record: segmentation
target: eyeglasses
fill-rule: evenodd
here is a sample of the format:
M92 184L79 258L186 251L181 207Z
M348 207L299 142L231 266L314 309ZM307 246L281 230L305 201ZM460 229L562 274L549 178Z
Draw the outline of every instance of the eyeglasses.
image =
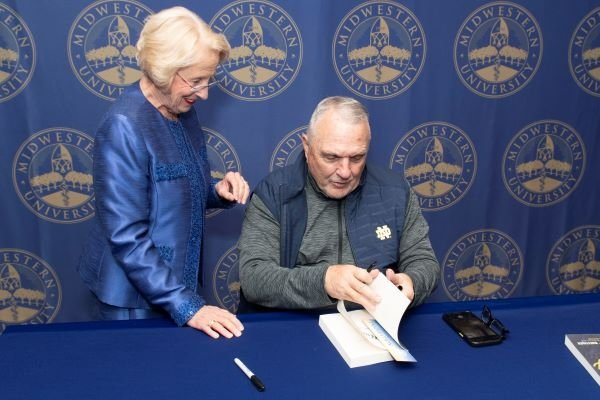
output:
M177 72L176 71L176 75L180 77L190 88L193 93L196 93L204 89L208 89L218 83L220 83L214 77L214 76L209 78L208 83L209 84L203 85L198 85L194 86L182 76Z
M490 328L496 332L497 334L503 338L505 338L510 331L503 325L501 321L493 317L490 308L484 304L481 316L482 321Z

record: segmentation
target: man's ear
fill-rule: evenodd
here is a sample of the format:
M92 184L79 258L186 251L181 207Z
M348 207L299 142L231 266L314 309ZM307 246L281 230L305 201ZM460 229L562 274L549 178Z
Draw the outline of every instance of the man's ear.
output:
M302 142L305 155L306 156L308 155L309 143L307 133L303 133L300 137L301 137Z

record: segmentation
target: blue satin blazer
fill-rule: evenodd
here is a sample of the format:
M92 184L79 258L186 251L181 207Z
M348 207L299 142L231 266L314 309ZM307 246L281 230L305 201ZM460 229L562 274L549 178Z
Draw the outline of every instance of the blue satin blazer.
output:
M146 100L138 85L132 85L115 102L102 121L95 138L93 179L96 199L96 225L84 247L78 270L83 280L100 301L115 306L131 308L144 308L159 307L168 312L177 324L184 325L206 302L197 292L200 270L205 208L223 208L233 204L221 200L214 190L216 181L211 178L203 134L194 108L181 116L177 122L167 120Z

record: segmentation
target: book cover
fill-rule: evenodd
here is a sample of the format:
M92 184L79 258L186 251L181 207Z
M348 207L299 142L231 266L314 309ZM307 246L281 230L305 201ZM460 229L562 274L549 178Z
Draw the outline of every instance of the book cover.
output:
M359 367L387 361L393 360L391 353L384 348L378 347L364 338L363 333L356 330L341 313L337 313L321 315L319 319L319 325L325 334L346 362L350 368ZM372 318L365 310L356 310L348 312L351 318L359 319L368 318Z
M567 334L565 337L565 345L600 386L600 334Z

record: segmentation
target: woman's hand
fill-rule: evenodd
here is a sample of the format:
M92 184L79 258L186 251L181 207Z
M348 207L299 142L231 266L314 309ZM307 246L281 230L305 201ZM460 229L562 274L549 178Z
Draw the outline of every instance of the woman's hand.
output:
M250 192L248 184L244 179L239 172L232 172L230 171L225 174L224 178L215 185L215 189L218 195L222 198L229 201L235 201L241 204L245 204Z
M197 313L187 322L187 325L196 329L203 331L208 335L216 339L222 335L228 338L237 337L241 336L244 327L235 315L224 309L215 306L205 305L199 309Z

